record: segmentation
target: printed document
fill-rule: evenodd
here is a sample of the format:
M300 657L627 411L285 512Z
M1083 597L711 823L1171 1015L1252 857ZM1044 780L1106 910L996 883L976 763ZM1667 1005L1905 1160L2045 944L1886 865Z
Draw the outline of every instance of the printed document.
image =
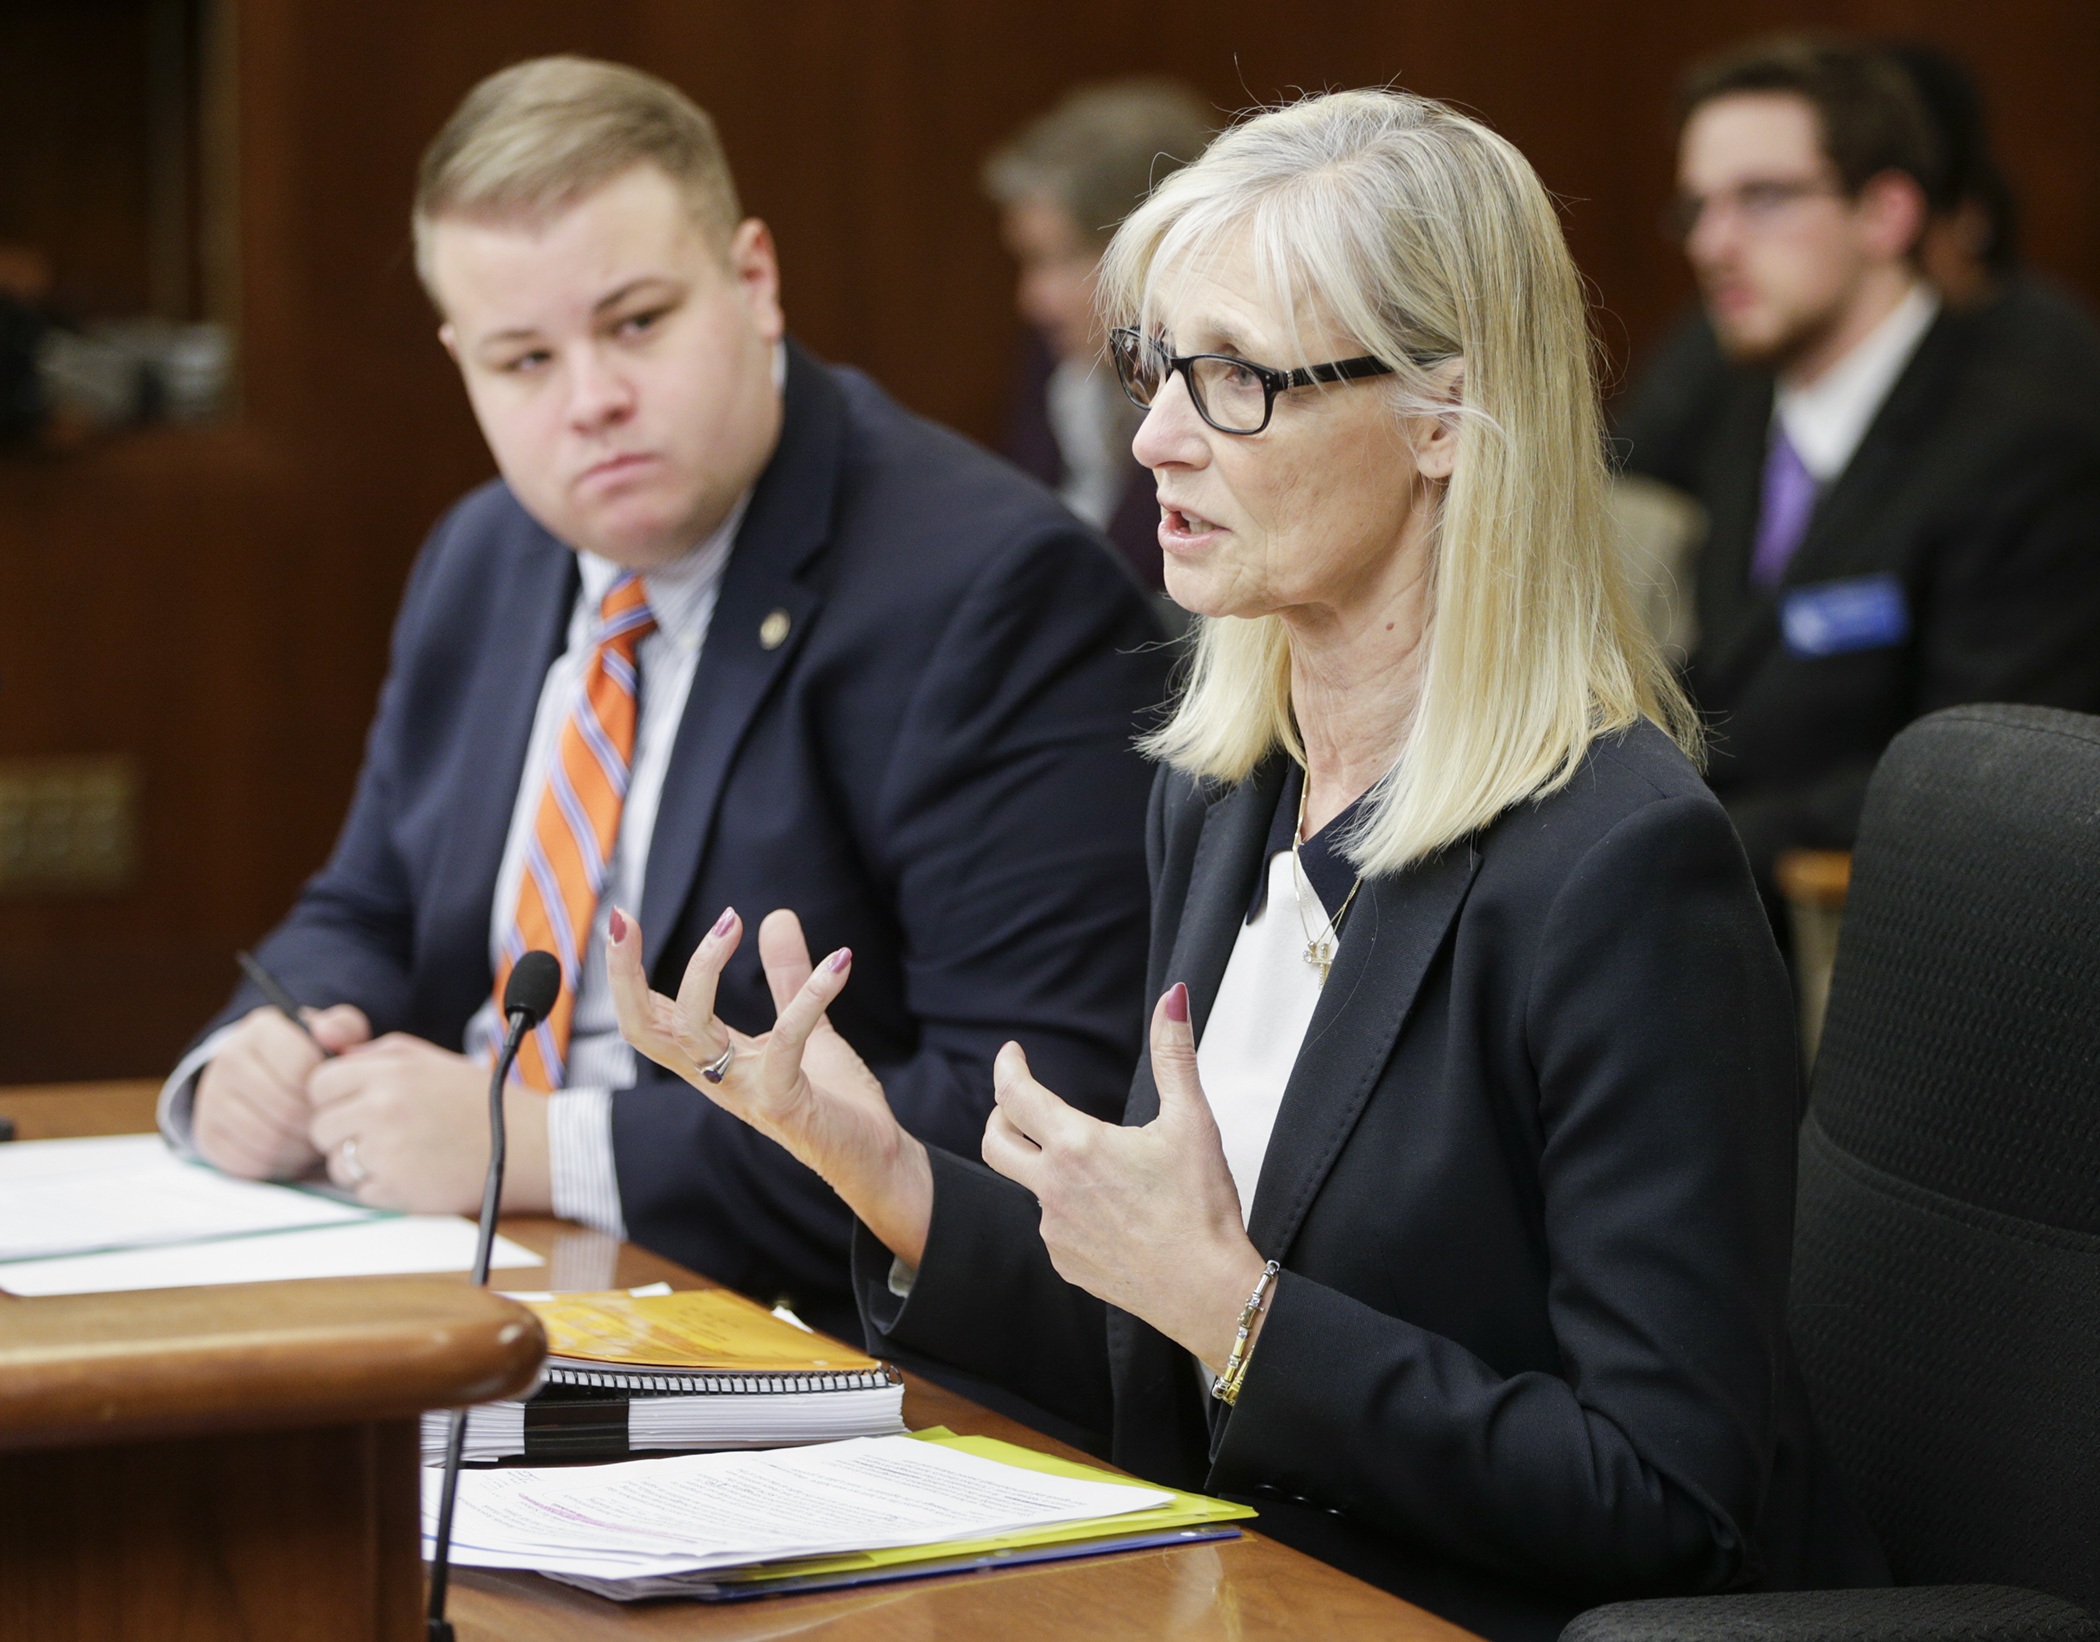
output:
M730 1567L747 1563L964 1540L1069 1521L1108 1518L1165 1504L1173 1495L1142 1484L1102 1483L1009 1466L955 1449L894 1435L767 1452L723 1453L575 1468L474 1471L461 1473L451 1556L457 1564L619 1577ZM424 1472L425 1556L432 1554L440 1471Z
M0 1148L0 1262L349 1223L372 1218L377 1211L294 1188L239 1179L175 1156L157 1134L14 1143Z
M400 1216L300 1188L241 1180L174 1156L157 1134L0 1144L0 1292L39 1296L317 1277L463 1271L473 1264L477 1228L458 1216ZM498 1267L538 1266L540 1257L499 1237L491 1263Z

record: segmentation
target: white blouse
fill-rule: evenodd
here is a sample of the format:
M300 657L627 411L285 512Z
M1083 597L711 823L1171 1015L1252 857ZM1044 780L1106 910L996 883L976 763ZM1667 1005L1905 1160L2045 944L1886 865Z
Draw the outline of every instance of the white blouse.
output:
M1329 915L1287 848L1269 859L1267 890L1260 912L1241 927L1197 1047L1198 1074L1219 1129L1246 1223L1284 1091L1320 996L1322 972L1304 956L1310 937L1324 936Z

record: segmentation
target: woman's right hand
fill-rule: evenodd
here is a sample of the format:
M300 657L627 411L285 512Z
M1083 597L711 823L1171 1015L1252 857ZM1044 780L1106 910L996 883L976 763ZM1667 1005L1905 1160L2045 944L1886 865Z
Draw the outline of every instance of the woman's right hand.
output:
M760 953L777 1013L772 1031L755 1037L734 1031L713 1014L720 974L740 943L742 926L734 909L726 911L692 954L675 1001L650 990L644 969L642 935L632 918L615 909L609 922L608 971L620 1031L632 1046L780 1145L826 1180L885 1246L914 1268L921 1260L931 1216L932 1174L924 1147L897 1123L878 1080L829 1022L825 1012L846 985L852 954L844 947L813 967L798 919L789 910L774 911L760 928ZM727 1050L735 1051L718 1082L702 1074Z

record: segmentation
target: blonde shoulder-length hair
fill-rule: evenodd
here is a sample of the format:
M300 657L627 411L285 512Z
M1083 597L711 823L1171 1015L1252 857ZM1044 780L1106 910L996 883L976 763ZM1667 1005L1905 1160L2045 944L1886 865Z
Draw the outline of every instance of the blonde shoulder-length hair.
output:
M1373 89L1318 96L1257 114L1220 134L1198 161L1168 177L1117 233L1102 263L1102 302L1112 324L1144 324L1157 278L1231 242L1251 245L1262 301L1292 329L1315 314L1394 367L1388 390L1394 415L1457 415L1461 444L1431 535L1433 613L1411 729L1396 761L1374 788L1347 850L1366 875L1390 874L1482 828L1508 808L1565 784L1595 737L1652 718L1696 758L1702 742L1694 710L1635 614L1609 534L1603 436L1582 287L1548 195L1522 154L1487 128L1428 98ZM1277 749L1305 758L1292 707L1289 638L1281 617L1203 619L1176 710L1145 747L1181 771L1236 784Z

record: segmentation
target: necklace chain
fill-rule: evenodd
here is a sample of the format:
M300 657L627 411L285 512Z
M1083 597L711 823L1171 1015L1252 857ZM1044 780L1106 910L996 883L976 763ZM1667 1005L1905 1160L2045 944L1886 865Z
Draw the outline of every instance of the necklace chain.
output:
M1291 846L1297 885L1298 916L1305 939L1304 961L1318 969L1320 984L1324 987L1332 966L1339 937L1339 927L1362 885L1362 874L1358 874L1339 909L1327 917L1321 931L1316 935L1306 922L1305 903L1308 897L1325 909L1303 866L1300 839L1304 829L1311 773L1307 770L1303 781Z

